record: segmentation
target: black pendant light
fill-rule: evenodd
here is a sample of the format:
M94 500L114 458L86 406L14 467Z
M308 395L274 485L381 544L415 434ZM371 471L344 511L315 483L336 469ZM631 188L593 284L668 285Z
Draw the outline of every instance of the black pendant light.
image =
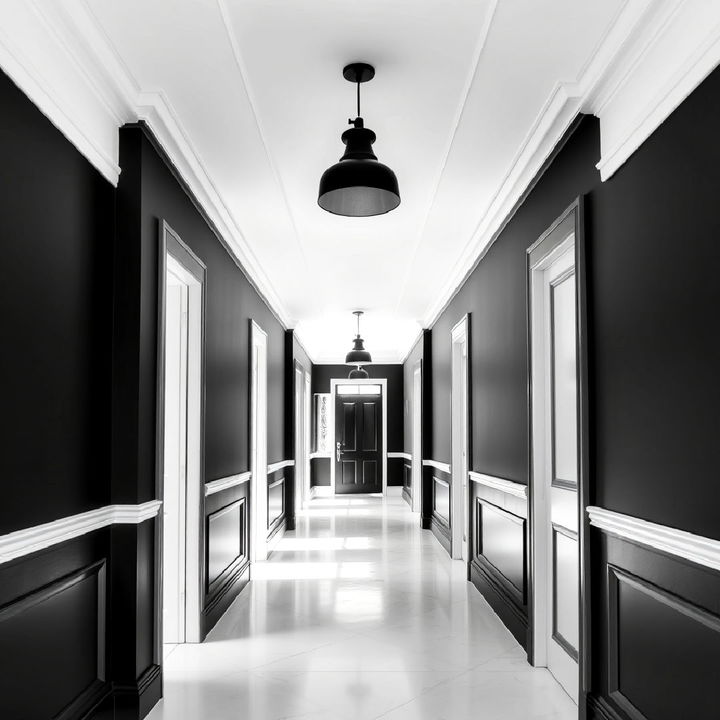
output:
M364 369L358 365L355 369L351 370L348 376L348 379L354 380L361 379L369 379L369 373Z
M333 214L356 217L372 216L386 213L398 207L400 200L397 178L391 169L377 160L372 148L377 136L373 131L365 127L360 112L360 84L373 78L376 70L366 63L353 63L343 69L344 79L357 84L357 118L347 122L354 127L345 131L340 138L347 147L340 161L325 171L320 180L318 202L321 208Z
M364 342L360 335L360 316L364 313L361 311L354 311L353 313L357 318L357 335L353 342L354 346L352 350L347 353L345 360L346 364L358 366L358 369L362 365L371 363L372 359L370 353L364 349Z

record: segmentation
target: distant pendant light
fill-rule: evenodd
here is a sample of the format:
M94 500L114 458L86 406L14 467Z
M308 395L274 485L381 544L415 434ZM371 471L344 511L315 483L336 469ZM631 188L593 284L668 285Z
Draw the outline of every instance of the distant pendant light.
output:
M325 171L320 180L318 203L322 209L334 214L355 217L363 217L383 214L395 209L400 203L398 183L394 172L387 166L379 162L371 147L377 138L373 131L365 127L360 112L360 84L371 80L375 74L374 67L365 63L353 63L343 68L343 75L347 81L357 83L357 117L347 121L354 127L345 131L340 138L347 147L340 161Z
M355 369L351 370L348 376L348 379L369 379L369 373L364 369L358 365Z
M371 363L372 359L370 353L364 349L364 342L360 335L360 317L363 313L363 311L354 311L353 313L357 318L357 335L353 342L354 346L352 350L347 353L345 360L346 364L359 366Z

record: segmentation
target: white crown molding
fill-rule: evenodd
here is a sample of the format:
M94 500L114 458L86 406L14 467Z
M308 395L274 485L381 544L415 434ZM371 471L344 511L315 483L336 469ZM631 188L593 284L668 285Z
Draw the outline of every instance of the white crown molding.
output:
M0 537L0 564L69 540L114 524L139 524L156 516L163 504L158 499L138 505L111 505L50 522L34 527L13 532Z
M249 482L252 473L248 471L246 472L221 478L206 483L204 492L206 497L230 488Z
M601 119L601 159L597 166L603 181L609 179L706 77L720 62L720 3L695 0L666 0L658 4L654 14L643 27L637 42L623 54L623 62L616 64L605 85L605 92L590 106Z
M68 139L89 162L112 184L116 186L119 176L117 127L127 118L108 102L107 98L91 80L86 65L72 50L73 42L64 35L66 28L45 14L46 10L54 12L54 4L39 5L33 1L9 0L0 3L0 66L38 108Z
M448 474L452 473L450 464L437 461L430 459L423 459L422 462L423 466L427 467L431 467L442 471Z
M513 481L473 471L469 471L469 476L472 481L479 484L495 489L522 499L527 501L527 486Z
M410 453L402 452L387 452L387 458L395 458L399 459L412 460L412 457Z
M488 208L458 258L435 300L429 304L422 318L422 327L431 327L470 275L501 231L515 207L576 117L581 112L594 112L600 119L602 153L598 164L602 180L607 180L616 170L720 61L720 3L710 3L699 0L626 0L622 6L593 54L575 80L557 83L521 145ZM644 106L636 103L640 87L648 98Z
M512 211L579 112L593 112L600 117L602 154L598 166L604 181L614 173L720 61L720 3L701 0L626 0L595 52L575 80L557 83L510 165L485 215L481 218L436 297L423 314L423 327L431 327L488 249ZM143 93L103 31L86 0L6 0L0 4L0 66L92 164L113 184L118 183L118 126L134 120L144 120L220 234L220 239L286 329L295 324L256 258L236 219L225 205L176 114L161 91ZM376 359L385 363L403 362L402 352ZM319 357L316 362L334 362L335 358ZM242 60L233 49L242 75ZM219 0L221 15L225 5Z
M294 467L295 461L291 459L289 460L284 460L268 464L267 467L267 473L270 474L287 467Z
M587 511L591 525L609 534L683 558L705 567L720 571L720 541L626 515L594 506L588 506Z
M118 185L119 126L129 122L142 121L146 123L173 165L217 230L220 240L284 327L292 327L295 323L259 263L238 223L222 200L205 167L202 159L193 146L176 113L162 91L143 91L117 53L85 0L58 0L52 3L15 0L0 3L0 65L69 140L113 185Z

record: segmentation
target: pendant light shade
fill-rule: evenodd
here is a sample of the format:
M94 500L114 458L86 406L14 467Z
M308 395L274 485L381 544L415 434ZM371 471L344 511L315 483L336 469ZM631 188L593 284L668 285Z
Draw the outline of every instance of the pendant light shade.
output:
M391 169L378 161L372 147L376 139L375 133L364 126L364 121L360 114L360 84L374 78L374 67L363 63L355 63L346 67L343 72L345 79L357 83L357 118L348 122L354 127L345 131L340 137L347 148L339 161L324 172L320 180L318 202L321 208L333 214L356 217L367 217L386 213L398 207L400 199L397 177Z
M364 313L361 311L354 311L353 313L357 318L357 335L353 342L353 349L347 353L345 360L346 364L358 366L359 370L361 365L372 363L371 355L364 347L364 342L360 335L360 331L359 327L360 321L360 316Z
M348 376L348 379L368 379L369 375L367 371L359 366L358 365L355 369L351 370Z

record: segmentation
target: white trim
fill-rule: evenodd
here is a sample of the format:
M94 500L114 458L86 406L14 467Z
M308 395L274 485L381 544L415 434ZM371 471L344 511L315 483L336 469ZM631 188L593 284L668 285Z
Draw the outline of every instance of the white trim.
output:
M411 443L412 449L411 468L412 511L421 513L423 488L422 475L422 396L423 392L422 383L422 360L417 360L413 368L411 419Z
M270 474L286 467L292 467L295 465L295 461L292 459L284 460L268 464L267 467L267 474Z
M232 475L214 480L205 484L205 495L206 497L222 491L248 482L252 475L251 470L243 473Z
M517 482L473 471L469 471L469 476L472 481L479 484L495 489L522 499L527 501L527 486Z
M451 558L469 562L469 507L468 458L470 445L469 438L469 410L470 398L469 375L469 348L470 316L466 314L451 328L451 423L452 483L450 487L450 508Z
M309 459L326 458L332 458L332 454L331 453L319 452L311 452L309 455Z
M137 505L110 505L29 528L12 532L0 537L0 564L29 554L114 524L140 524L157 516L162 505L161 500L153 500Z
M546 249L529 269L530 318L531 442L530 450L532 463L532 516L535 520L531 524L533 590L532 594L533 642L532 664L537 667L547 667L572 699L578 703L578 685L577 662L553 637L553 608L555 604L555 586L553 552L553 524L560 509L558 492L564 495L572 493L572 511L564 518L574 525L574 531L578 526L577 490L571 491L552 487L552 449L553 444L551 406L552 401L550 375L551 369L551 285L569 272L575 272L575 228L558 243ZM550 235L548 230L532 247L540 247L541 240Z
M263 561L267 559L268 503L267 470L267 400L268 396L267 377L267 355L268 341L267 334L256 321L250 320L251 349L250 368L251 387L250 428L251 472L250 505L251 511L250 530L251 540L250 555L253 562Z
M368 378L364 379L353 379L352 384L381 384L382 430L383 443L382 462L382 495L385 496L387 488L387 460L388 456L387 447L387 378ZM332 447L335 448L335 420L334 413L336 398L336 388L338 384L344 384L348 383L347 378L335 378L330 380L331 386L331 400L330 407L332 439ZM331 463L331 483L332 495L335 495L335 461L332 451L330 455Z
M720 62L720 4L711 2L694 2L690 0L661 0L650 5L628 48L621 48L603 83L603 87L588 109L601 118L601 160L597 165L603 181L608 180Z
M387 497L402 497L403 486L388 486L387 491Z
M713 539L595 506L586 507L591 525L609 534L662 551L720 572L720 540Z
M412 460L412 454L405 452L388 452L387 454L388 458L404 459L410 461Z
M428 467L432 467L440 470L446 473L451 474L451 465L448 463L441 462L430 459L423 459L422 462L423 466Z

